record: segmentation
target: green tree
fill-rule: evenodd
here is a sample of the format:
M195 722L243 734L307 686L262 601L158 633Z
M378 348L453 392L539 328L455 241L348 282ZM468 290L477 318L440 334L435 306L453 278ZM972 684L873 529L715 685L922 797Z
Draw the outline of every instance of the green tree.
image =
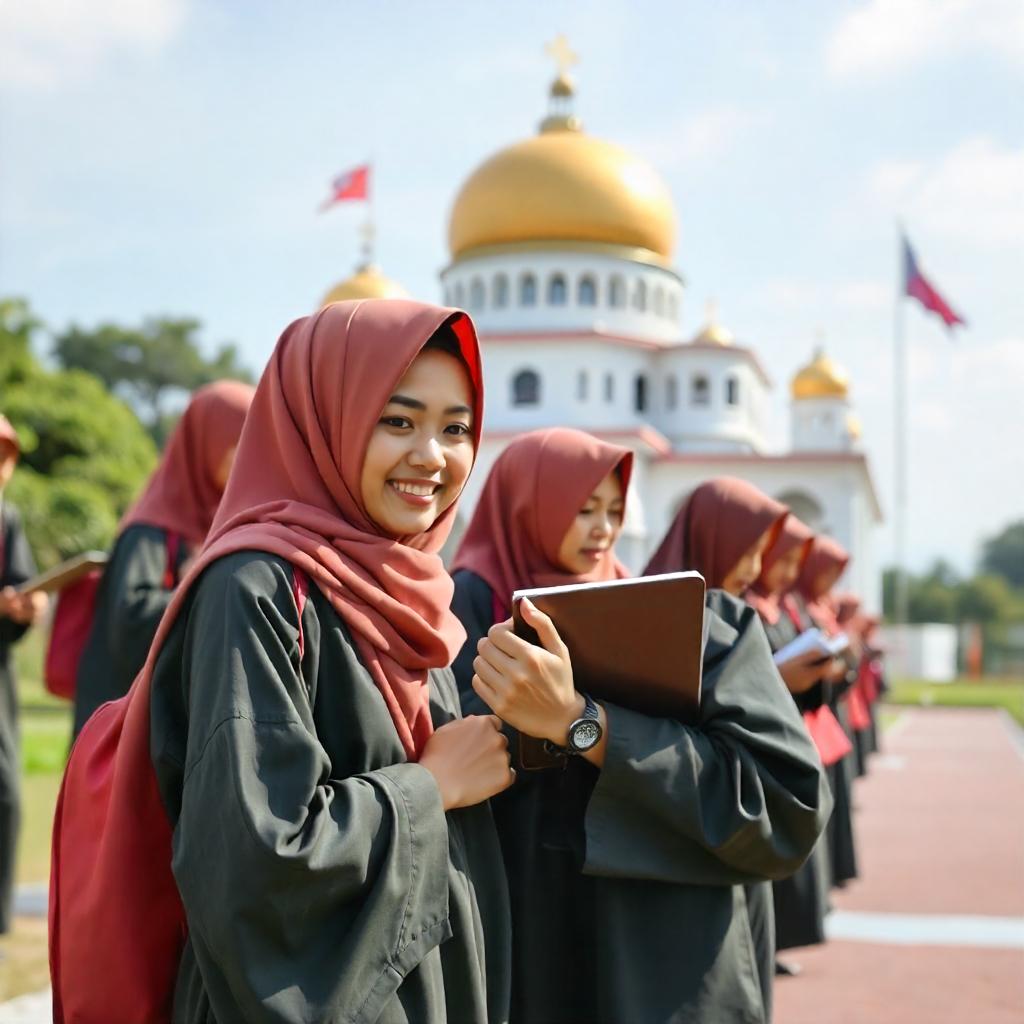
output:
M211 359L203 356L197 338L201 323L195 319L150 318L139 328L128 328L105 323L90 331L73 326L55 338L54 354L62 367L83 369L98 376L109 389L131 400L158 442L163 442L175 418L167 414L166 397L176 392L187 392L216 379L228 378L251 381L251 374L240 364L236 347L231 344L222 345Z
M43 326L24 303L0 300L0 354L12 357L0 364L0 409L17 428L22 447L22 461L9 486L10 497L23 511L28 536L40 565L46 566L79 551L109 545L121 514L141 488L156 462L156 447L133 411L108 391L97 377L82 371L47 371L33 356L34 341Z
M956 604L958 621L990 625L1005 621L1012 617L1015 604L1014 596L1006 580L1002 576L981 574L960 584L956 592Z
M982 571L1003 577L1012 587L1024 588L1024 520L1019 520L1007 526L999 534L984 543L981 563Z

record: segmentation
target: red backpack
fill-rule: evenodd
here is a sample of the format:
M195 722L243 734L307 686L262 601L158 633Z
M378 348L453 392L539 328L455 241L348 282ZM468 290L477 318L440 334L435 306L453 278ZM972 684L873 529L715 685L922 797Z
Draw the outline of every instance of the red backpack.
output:
M150 756L150 673L143 669L126 696L103 705L87 720L72 749L56 807L52 844L49 908L49 951L54 1024L170 1024L175 981L188 927L171 868L172 829L160 796ZM299 654L304 650L301 621L308 584L305 574L293 571L293 590L299 614Z
M56 604L44 663L44 681L46 689L54 695L70 700L74 699L79 664L92 630L95 613L96 598L103 570L95 569L60 591ZM167 559L164 577L164 587L171 590L177 582L177 560L180 537L175 533L167 531Z

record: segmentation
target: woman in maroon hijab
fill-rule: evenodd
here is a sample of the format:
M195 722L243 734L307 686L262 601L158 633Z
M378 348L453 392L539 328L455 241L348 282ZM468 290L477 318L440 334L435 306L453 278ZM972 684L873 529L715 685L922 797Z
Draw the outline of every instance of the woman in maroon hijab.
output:
M116 837L133 833L151 846L137 853L181 896L184 942L170 967L174 1022L232 1021L499 1022L507 1020L509 928L506 885L487 799L512 782L506 741L492 715L462 718L449 665L466 635L450 608L452 585L439 556L476 453L483 405L478 346L471 320L460 312L401 299L335 303L285 330L262 377L241 437L234 469L209 537L165 614L148 659L125 702L106 704L87 724L71 756L54 846L62 866L55 892L94 895L60 902L54 928L63 963L55 990L64 1002L110 965L77 935L115 934L116 915L98 896L131 901L153 887L152 874L136 890L122 891L133 849L117 850ZM119 730L118 767L102 831L71 809L88 806L93 773L85 751L97 751Z
M139 499L124 517L98 588L92 628L82 653L76 678L74 735L100 704L124 695L141 668L158 625L190 555L200 548L213 520L228 477L242 425L253 394L252 386L234 381L219 381L198 389L173 430L160 461Z
M710 598L700 725L696 728L638 713L576 692L570 659L550 619L525 602L522 614L541 636L543 648L530 646L513 635L507 617L513 589L540 585L614 579L623 572L614 556L632 460L628 452L577 431L560 429L530 433L511 443L495 463L455 563L456 608L470 636L455 668L465 708L492 707L514 728L563 747L559 766L520 774L514 787L493 801L513 905L513 1022L766 1021L770 996L760 981L741 884L792 872L811 848L824 823L828 800L816 755L770 659L766 641L753 613L725 595ZM584 715L600 722L603 738L585 751L571 748L570 723Z

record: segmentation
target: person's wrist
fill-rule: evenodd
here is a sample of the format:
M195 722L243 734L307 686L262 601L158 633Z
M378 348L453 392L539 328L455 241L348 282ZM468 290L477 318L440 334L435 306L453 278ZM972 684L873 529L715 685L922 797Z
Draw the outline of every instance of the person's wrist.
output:
M569 728L574 722L583 716L586 706L586 701L582 694L574 690L572 700L568 705L564 714L559 715L553 729L545 738L560 748L568 745Z

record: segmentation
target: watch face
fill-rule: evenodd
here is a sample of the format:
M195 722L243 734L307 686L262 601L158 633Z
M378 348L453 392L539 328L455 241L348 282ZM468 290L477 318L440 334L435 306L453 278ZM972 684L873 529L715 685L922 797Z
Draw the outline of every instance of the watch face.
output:
M569 737L569 742L576 751L588 751L600 740L602 733L601 725L596 721L587 719L588 720L579 720L572 725Z

